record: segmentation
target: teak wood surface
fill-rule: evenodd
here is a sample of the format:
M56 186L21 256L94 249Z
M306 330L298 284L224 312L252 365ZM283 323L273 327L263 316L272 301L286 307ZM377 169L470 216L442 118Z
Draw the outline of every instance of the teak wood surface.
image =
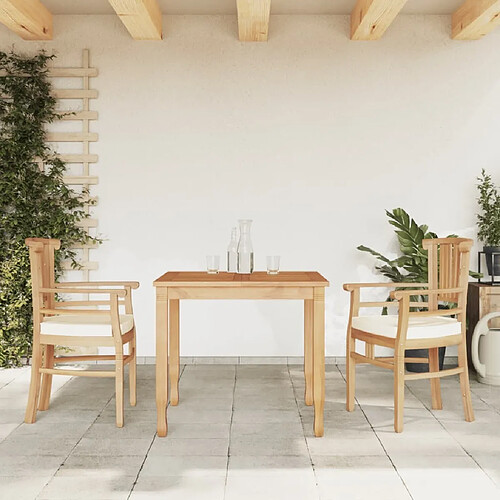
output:
M179 402L179 390L180 300L189 299L247 299L251 300L268 299L304 300L304 353L305 403L310 406L314 405L314 432L317 437L324 436L323 418L325 393L324 314L324 290L330 283L318 272L281 272L276 275L270 275L265 272L255 272L251 274L191 272L168 272L153 282L156 289L156 388L157 428L158 436L163 437L167 435L168 379L170 375L170 404L175 407Z
M128 315L133 315L131 290L139 288L139 283L134 281L56 282L54 266L55 260L54 252L60 248L61 242L56 239L29 238L25 240L29 250L31 270L33 313L33 346L30 387L25 418L25 423L35 423L38 410L47 411L49 407L53 375L96 377L115 377L116 423L117 427L124 427L124 367L129 364L130 406L136 406L136 342L135 323L128 331L122 331L120 323L120 307ZM70 335L71 324L67 324L68 334L50 334L42 333L41 328L45 318L64 315L80 316L84 326L86 324L84 318L98 315L109 319L111 327L111 335ZM55 345L73 348L100 347L114 347L114 355L86 355L56 356L54 352ZM115 370L71 370L56 366L61 363L84 361L115 361ZM103 299L97 300L55 300L58 294L82 296L98 295ZM123 351L128 344L128 354Z
M357 364L370 364L394 371L394 428L396 432L403 432L404 393L406 380L430 379L432 406L434 410L442 409L440 378L444 376L459 375L462 399L466 421L470 422L474 420L469 381L466 347L466 311L470 253L473 241L469 239L457 238L436 238L422 240L423 249L428 251L428 283L352 283L344 284L344 288L351 295L346 347L346 364L347 384L346 407L349 412L355 410L355 369ZM398 308L398 319L397 334L395 338L353 328L353 318L360 316L360 308L385 307ZM460 334L429 338L407 338L410 317L438 317L440 316L455 316L460 325L461 330ZM453 345L458 347L458 368L440 370L438 354L439 347ZM390 295L391 300L387 302L366 302L361 300L361 290L373 287L395 289ZM405 374L405 362L429 363L429 371L424 373ZM406 349L428 349L428 358L409 358L405 356ZM375 357L375 346L389 347L395 351L392 357ZM364 342L365 346L364 356L356 351L356 341ZM409 299L413 296L427 296L427 302L413 302ZM449 309L439 309L439 302L450 302L454 305Z

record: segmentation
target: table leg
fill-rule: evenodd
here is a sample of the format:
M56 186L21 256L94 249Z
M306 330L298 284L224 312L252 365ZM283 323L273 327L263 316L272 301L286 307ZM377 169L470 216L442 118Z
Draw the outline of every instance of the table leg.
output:
M321 437L324 433L324 426L323 422L324 416L325 386L325 355L324 310L324 287L315 287L313 294L313 383L314 405L314 433L316 437Z
M180 366L179 343L179 299L169 299L169 319L170 323L169 334L169 365L170 387L170 404L174 406L178 405L179 399L179 378Z
M313 299L304 299L304 366L305 388L305 404L309 406L313 405L314 400L313 393L313 313Z
M167 420L168 386L168 295L166 289L157 288L156 295L156 395L157 417L157 433L159 437L165 437L168 431Z

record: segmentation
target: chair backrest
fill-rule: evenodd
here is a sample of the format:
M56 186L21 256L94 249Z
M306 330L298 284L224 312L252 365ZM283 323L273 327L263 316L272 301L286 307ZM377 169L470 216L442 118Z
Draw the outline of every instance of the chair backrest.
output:
M38 291L42 288L54 288L55 283L54 260L54 252L60 248L60 240L55 239L29 238L24 241L29 249L31 272L32 287L33 309L35 322L40 321L39 310L45 307L50 309L54 307L55 301L55 293L44 293L42 294Z
M470 251L474 240L462 238L435 238L433 239L426 239L422 241L423 248L428 251L428 283L431 290L457 288L462 290L455 293L442 294L429 296L429 310L437 310L439 301L456 302L460 308L465 308L467 293L470 258Z

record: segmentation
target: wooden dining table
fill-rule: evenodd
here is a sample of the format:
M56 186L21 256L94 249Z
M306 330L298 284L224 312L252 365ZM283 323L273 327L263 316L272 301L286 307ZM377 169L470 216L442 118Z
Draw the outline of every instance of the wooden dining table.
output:
M314 407L314 434L318 437L323 436L324 430L323 420L325 393L325 362L324 343L325 287L329 286L329 282L318 272L280 272L274 275L261 272L246 274L227 273L209 274L205 272L177 272L169 271L153 282L156 292L156 386L157 432L159 437L167 436L167 411L169 387L168 382L170 378L170 403L173 407L179 404L180 342L180 300L242 299L253 300L302 300L304 304L304 352L305 404Z

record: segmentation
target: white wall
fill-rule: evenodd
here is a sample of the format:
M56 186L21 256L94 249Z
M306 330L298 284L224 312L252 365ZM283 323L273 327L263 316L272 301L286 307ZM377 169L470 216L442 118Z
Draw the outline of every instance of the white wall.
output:
M384 251L392 249L393 234L385 220L384 209L401 206L441 235L454 231L464 236L474 235L475 178L482 167L499 176L500 87L499 30L478 42L450 41L449 16L400 16L380 42L353 42L348 39L348 18L332 16L272 16L269 43L247 44L237 42L234 17L167 17L164 42L133 42L116 16L62 16L55 19L56 40L46 43L23 42L0 26L0 48L31 52L42 46L58 54L58 65L79 64L82 47L91 49L91 60L101 73L92 82L101 94L94 104L100 115L94 129L101 137L92 150L101 157L94 171L99 175L97 214L102 235L109 240L98 251L100 270L92 274L95 279L138 279L142 285L135 298L140 355L154 355L154 298L152 281L165 271L203 269L206 253L224 252L236 218L253 218L257 270L264 268L266 254L282 254L282 269L319 271L332 282L326 298L327 354L343 355L348 296L340 287L344 281L372 280L372 260L354 249L361 242ZM189 356L212 355L301 355L302 309L300 303L193 302L182 304L182 354Z

